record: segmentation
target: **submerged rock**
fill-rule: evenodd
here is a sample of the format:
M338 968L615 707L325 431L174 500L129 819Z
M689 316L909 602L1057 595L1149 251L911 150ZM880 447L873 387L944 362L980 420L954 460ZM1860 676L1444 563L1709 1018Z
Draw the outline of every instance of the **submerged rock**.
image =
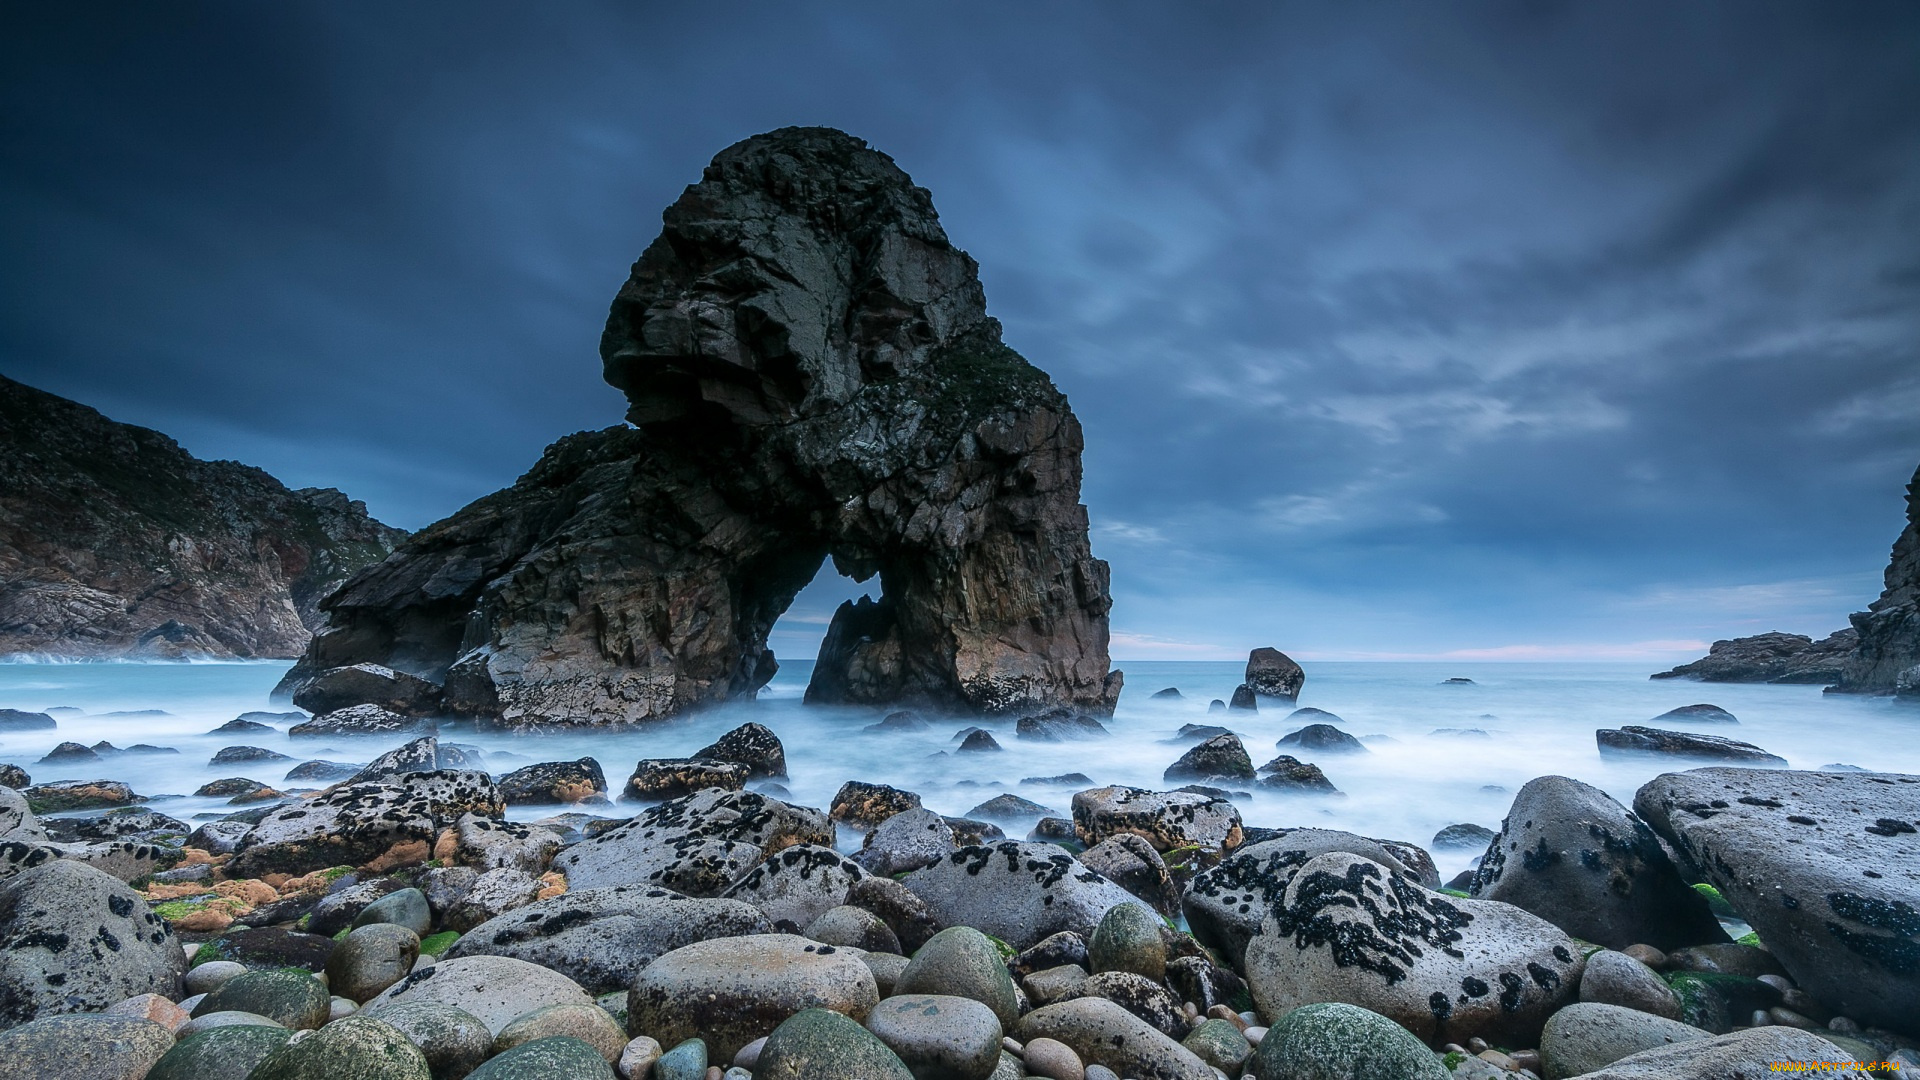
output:
M1191 749L1164 771L1163 779L1169 782L1193 781L1210 782L1246 781L1254 779L1255 773L1249 754L1238 737L1230 732L1212 736Z
M1672 709L1653 718L1647 723L1655 724L1665 721L1675 722L1738 723L1737 719L1733 714L1718 706L1706 703L1701 703Z
M1367 753L1367 749L1359 740L1327 723L1311 723L1278 739L1278 749L1296 748L1304 752L1333 753Z
M1023 741L1048 742L1072 741L1107 737L1110 733L1099 721L1072 708L1060 707L1035 715L1021 717L1016 724L1016 738Z
M1601 754L1660 754L1709 760L1727 760L1751 762L1758 766L1785 766L1787 761L1752 744L1722 737L1659 729L1643 726L1626 726L1616 730L1601 729L1595 732Z
M1317 765L1303 762L1289 755L1280 755L1260 767L1258 785L1265 789L1312 794L1341 794Z
M374 705L357 705L316 716L312 719L288 729L288 737L340 737L430 733L437 728L432 720L405 715Z

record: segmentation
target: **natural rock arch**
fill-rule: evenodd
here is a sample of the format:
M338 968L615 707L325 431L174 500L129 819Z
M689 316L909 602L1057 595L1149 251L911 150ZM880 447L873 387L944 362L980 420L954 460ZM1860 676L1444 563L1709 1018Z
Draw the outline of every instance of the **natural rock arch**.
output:
M841 606L831 624L807 698L826 703L914 702L981 712L1058 705L1110 712L1120 686L1108 659L1108 566L1090 555L1086 509L1079 504L1081 430L1062 393L999 338L971 258L948 242L926 191L866 143L829 128L786 128L725 149L674 205L614 301L601 346L606 381L626 392L630 426L563 438L518 482L432 526L324 601L332 620L282 686L291 688L342 664L380 662L445 684L445 707L515 727L633 723L756 692L774 673L767 632L826 557L856 580L880 575L883 599Z

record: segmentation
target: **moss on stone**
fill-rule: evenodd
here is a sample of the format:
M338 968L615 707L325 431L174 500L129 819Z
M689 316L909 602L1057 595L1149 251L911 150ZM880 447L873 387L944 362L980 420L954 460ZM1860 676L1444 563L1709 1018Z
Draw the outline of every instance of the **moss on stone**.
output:
M420 952L424 954L438 957L446 952L461 936L457 931L443 931L428 936L421 941Z

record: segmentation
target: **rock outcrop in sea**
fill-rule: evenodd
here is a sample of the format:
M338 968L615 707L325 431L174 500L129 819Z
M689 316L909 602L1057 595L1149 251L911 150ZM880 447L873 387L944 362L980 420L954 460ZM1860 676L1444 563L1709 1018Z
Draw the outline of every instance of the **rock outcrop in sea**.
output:
M0 656L39 655L82 658L247 659L296 657L325 622L318 603L351 575L385 557L406 534L368 517L365 505L333 489L289 489L262 470L230 461L201 461L160 432L116 422L85 406L0 376Z
M1920 468L1907 487L1907 524L1894 544L1884 577L1885 589L1866 611L1853 613L1849 619L1860 640L1831 689L1835 692L1893 694L1920 697Z
M1653 679L1689 678L1709 682L1751 682L1797 684L1830 684L1837 680L1859 641L1857 631L1845 628L1817 641L1804 635L1775 632L1713 642L1707 657L1649 676Z
M332 620L282 686L290 691L332 668L371 661L443 684L446 709L513 729L631 724L754 693L777 667L765 641L773 623L826 559L857 581L879 576L883 596L842 605L832 619L806 697L822 703L912 702L984 712L1063 706L1110 713L1121 683L1108 664L1108 566L1090 555L1086 509L1079 503L1081 427L1049 378L1006 345L987 311L974 260L948 242L926 191L865 142L827 128L785 128L724 149L674 206L616 298L600 345L606 381L626 392L630 426L562 438L514 487L479 500L424 531L324 601Z

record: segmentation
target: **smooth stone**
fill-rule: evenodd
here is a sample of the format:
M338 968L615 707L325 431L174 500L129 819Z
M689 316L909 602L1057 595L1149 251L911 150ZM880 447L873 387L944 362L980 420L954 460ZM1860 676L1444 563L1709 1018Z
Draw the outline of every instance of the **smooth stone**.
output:
M1236 1024L1220 1019L1208 1019L1195 1027L1182 1041L1182 1045L1209 1065L1230 1075L1236 1075L1254 1051L1254 1046Z
M233 961L215 960L196 965L189 970L183 979L185 992L190 995L210 993L231 979L245 973L250 969L244 964Z
M193 1017L224 1011L248 1012L266 1017L282 1026L295 1030L319 1028L327 1022L331 1007L328 989L307 973L295 970L280 969L248 972L228 980L205 997L193 1010Z
M768 1036L753 1070L754 1080L877 1080L914 1080L914 1074L884 1042L849 1017L829 1009L809 1008L786 1019Z
M1388 1018L1353 1005L1329 1002L1305 1005L1278 1018L1253 1053L1254 1073L1266 1080L1451 1080L1449 1073L1419 1039Z
M860 958L867 966L875 981L878 994L882 998L892 995L899 978L910 963L908 958L897 953L875 952L863 952Z
M762 1036L742 1047L735 1055L732 1062L733 1066L744 1069L750 1072L757 1067L758 1057L766 1042L766 1037Z
M269 1017L252 1012L237 1010L224 1010L193 1015L175 1031L176 1039L184 1039L194 1034L225 1027L260 1026L291 1030Z
M666 1052L654 1063L651 1080L704 1080L708 1066L708 1049L703 1039L695 1037L683 1041Z
M929 994L963 997L982 1003L993 1012L1003 1029L1011 1029L1019 1017L1017 995L1009 972L997 949L984 933L967 926L956 926L939 932L916 952L896 982L894 992L898 995Z
M109 1007L102 1015L151 1020L168 1028L173 1033L190 1018L189 1012L164 996L150 993L133 997Z
M640 972L628 997L628 1034L646 1034L669 1044L697 1036L705 1039L715 1060L729 1060L743 1046L803 1009L823 1006L852 1015L856 1028L879 999L872 973L854 952L794 935L764 934L698 942L666 953Z
M1827 1039L1795 1028L1769 1026L1649 1049L1629 1056L1585 1076L1582 1080L1729 1080L1733 1078L1758 1078L1781 1075L1769 1066L1777 1062L1845 1062L1854 1058ZM1869 1080L1870 1074L1858 1068L1835 1068L1814 1074L1839 1080Z
M1067 964L1031 973L1022 980L1025 991L1034 1005L1043 1006L1084 996L1089 973L1079 965Z
M1616 1005L1582 1002L1560 1009L1547 1022L1538 1041L1547 1080L1560 1080L1596 1071L1641 1051L1681 1042L1711 1038L1710 1033L1687 1024Z
M919 869L939 861L955 848L954 830L941 815L924 808L915 808L890 816L867 834L859 851L852 859L876 874L890 875Z
M987 845L960 848L939 862L908 874L900 883L920 899L936 921L947 926L970 926L1009 943L1014 949L1024 949L1062 930L1089 936L1107 911L1116 905L1136 903L1134 895L1083 866L1066 849L1050 844L1004 841ZM912 948L906 934L902 934L902 945Z
M1069 1046L1054 1039L1041 1037L1030 1040L1023 1046L1025 1073L1048 1080L1085 1080L1086 1070L1079 1055Z
M1084 1074L1087 1080L1123 1080L1120 1076L1111 1070L1101 1065L1093 1064L1087 1066Z
M1088 1067L1087 1076L1094 1076L1092 1066L1103 1066L1127 1077L1153 1077L1157 1080L1214 1080L1214 1070L1189 1050L1112 1001L1089 996L1037 1009L1023 1016L1012 1030L1012 1036L1030 1046L1037 1039L1052 1039L1070 1047Z
M860 907L841 905L828 910L805 927L804 936L826 944L856 948L869 952L898 953L902 951L897 935L880 917Z
M616 1072L625 1080L647 1080L649 1071L664 1053L658 1041L648 1036L636 1036L626 1043L616 1064Z
M368 1002L362 1012L376 1015L388 1003L425 1001L453 1006L478 1018L494 1036L516 1018L547 1005L581 1003L592 1004L592 998L573 980L533 964L507 957L477 956L442 961L413 973Z
M998 1064L1003 1026L990 1008L970 998L925 994L893 996L880 1002L867 1016L864 1026L884 1043L906 1064L917 1080L985 1080Z
M249 1075L249 1080L431 1080L431 1072L425 1057L401 1031L376 1019L355 1015L322 1027L269 1053Z
M1671 1020L1679 1020L1681 1013L1681 1004L1678 997L1663 979L1648 966L1626 953L1602 950L1589 955L1580 986L1580 1001L1625 1007Z
M0 881L0 982L0 1029L59 1013L102 1010L129 997L152 992L174 1000L180 997L187 961L170 927L150 909L146 900L123 882L95 868L67 859L54 859Z
M520 1045L551 1037L571 1037L590 1044L610 1066L619 1061L630 1039L610 1014L597 1004L575 1004L549 1005L519 1017L503 1028L493 1041L492 1052L497 1055Z
M358 1004L370 1000L409 974L420 954L421 939L406 926L388 922L375 922L354 928L337 944L326 963L329 990Z
M363 1009L362 1013L385 1022L403 1033L424 1055L435 1080L457 1080L476 1069L491 1053L493 1034L480 1019L461 1009L433 1002L420 1001L392 1003Z
M288 1041L294 1033L282 1027L246 1025L212 1028L181 1039L147 1073L146 1080L244 1080L261 1061Z
M142 1080L159 1060L175 1046L174 1035L161 1024L145 1019L91 1015L49 1016L0 1033L0 1075L28 1080Z
M1088 943L1089 958L1094 972L1126 971L1157 981L1165 978L1167 953L1162 931L1164 925L1160 917L1139 904L1123 904L1110 909L1102 919Z
M358 1003L349 998L334 996L330 998L329 1023L353 1014L358 1011Z
M357 928L377 923L385 923L406 927L422 940L432 932L432 913L425 894L416 888L404 888L389 893L363 908L353 921L352 926Z
M566 1036L555 1036L520 1044L493 1057L469 1074L469 1080L614 1080L613 1070L594 1046L579 1039ZM666 1080L656 1067L655 1078Z

